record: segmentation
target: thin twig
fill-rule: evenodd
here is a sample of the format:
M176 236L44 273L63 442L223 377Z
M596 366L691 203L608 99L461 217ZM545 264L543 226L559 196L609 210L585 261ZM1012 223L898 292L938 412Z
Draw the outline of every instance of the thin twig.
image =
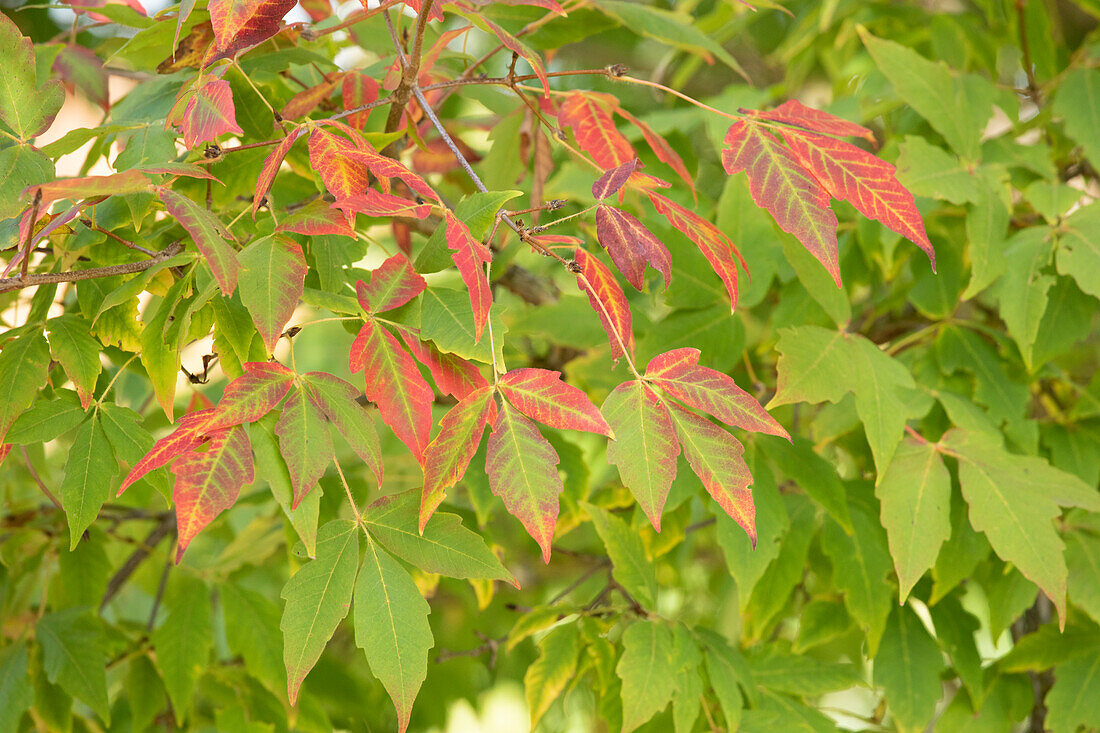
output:
M180 253L184 247L179 241L170 244L147 261L130 263L59 273L34 274L23 277L13 277L0 279L0 293L46 284L70 282L108 277L116 275L131 274L144 271Z
M174 513L166 512L158 523L110 580L107 587L100 605L101 612L127 581L133 573L165 537L172 533L175 527Z
M28 471L40 490L52 503L59 511L64 511L62 506L58 499L53 495L42 480L33 466L25 446L21 445L20 448L26 464Z
M150 612L146 627L149 632L153 629L158 611L162 601L166 588L168 577L172 564L172 554L170 550L167 555L158 586Z
M146 248L129 241L112 232L101 227L88 218L81 218L81 223L88 228L103 234L128 248L144 253L152 257L157 255L157 252Z

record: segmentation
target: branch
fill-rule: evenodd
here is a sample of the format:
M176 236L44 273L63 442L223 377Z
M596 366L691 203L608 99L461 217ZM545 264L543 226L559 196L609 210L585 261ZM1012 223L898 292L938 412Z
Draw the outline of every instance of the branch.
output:
M13 277L0 279L0 293L12 291L44 284L71 282L142 272L180 253L183 248L182 243L177 241L170 244L147 261L130 263L59 273L32 274L25 277Z
M101 612L109 602L113 598L134 572L164 538L172 532L176 524L174 514L170 512L166 512L159 522L110 580L107 587L100 605Z

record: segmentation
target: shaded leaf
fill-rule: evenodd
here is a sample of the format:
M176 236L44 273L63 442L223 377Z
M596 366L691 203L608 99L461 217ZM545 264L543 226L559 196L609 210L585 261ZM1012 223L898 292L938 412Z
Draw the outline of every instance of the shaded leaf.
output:
M822 533L822 548L833 564L835 586L844 594L845 607L866 634L868 649L872 655L876 654L891 608L896 606L887 578L892 566L885 535L878 523L862 511L853 509L851 513L852 531L849 537L836 523L827 522Z
M555 628L538 642L539 658L527 668L524 677L525 696L530 714L530 723L532 730L555 701L560 698L577 671L577 664L581 649L581 642L579 630L576 624L567 624Z
M654 567L647 556L640 536L621 519L603 508L584 502L579 503L584 508L606 549L612 564L612 578L643 607L651 610L656 608L658 586Z
M64 478L61 485L60 496L70 530L70 550L75 549L85 531L95 520L104 502L108 499L112 482L118 470L118 466L112 455L110 444L97 413L93 414L77 432L73 444L69 450Z
M169 615L150 635L155 651L154 660L171 701L177 725L182 725L190 713L197 680L206 671L213 642L212 601L209 589L203 581L178 573L164 601Z
M465 528L457 515L438 511L421 531L416 520L419 498L415 490L380 498L371 504L361 515L370 534L391 552L425 572L437 573L454 578L474 578L506 581L518 587L517 581L504 567L479 534Z
M597 210L597 235L599 243L606 248L616 266L637 289L641 290L644 284L644 272L647 262L655 269L664 275L665 287L669 286L671 275L671 256L666 246L659 240L632 215L610 206L600 206Z
M915 583L934 565L941 546L950 536L950 476L935 446L907 437L898 448L876 487L875 492L881 503L881 522L886 530L891 554L899 580L900 602L904 602Z
M308 397L328 418L355 453L360 457L375 476L380 487L382 481L383 467L378 437L371 419L365 408L356 401L359 393L352 385L330 374L322 372L310 372L304 376L304 382L309 386Z
M3 443L8 430L24 410L31 406L38 391L46 383L50 358L49 346L41 330L33 329L12 340L6 341L0 354L0 443Z
M372 672L383 684L394 703L398 716L398 730L402 733L407 729L412 705L427 674L427 655L435 642L427 619L430 609L410 575L368 536L364 560L354 591L356 645L363 649Z
M623 653L616 667L616 672L622 681L623 733L628 733L650 720L655 714L666 707L675 690L674 677L669 671L673 648L673 637L662 621L645 620L632 623L623 634Z
M73 383L80 398L81 406L86 409L91 403L95 386L102 367L99 356L101 347L98 341L90 336L90 324L85 320L70 314L66 314L47 320L46 330L49 337L51 356L60 363L66 374Z
M28 666L28 658L26 642L20 641L7 645L0 653L0 730L4 733L13 733L18 730L18 725L23 714L35 701Z
M58 685L69 694L90 706L104 723L109 725L110 717L105 670L107 661L102 645L102 625L99 619L91 615L86 608L79 607L43 615L37 622L34 635L42 650L46 675L50 682Z
M889 619L875 658L874 676L876 684L883 687L887 703L896 723L902 731L923 731L934 717L936 705L942 695L940 673L944 665L940 650L918 617L906 605L894 609Z
M273 351L287 323L293 315L303 292L307 267L301 246L284 235L276 235L255 241L239 253L240 271L240 298L252 316L257 330L263 338L269 354Z
M295 704L303 680L316 663L336 628L349 612L359 561L359 529L351 520L333 520L322 526L318 534L316 559L309 561L288 580L281 593L285 603L280 624L284 639L283 658L287 673L289 702Z

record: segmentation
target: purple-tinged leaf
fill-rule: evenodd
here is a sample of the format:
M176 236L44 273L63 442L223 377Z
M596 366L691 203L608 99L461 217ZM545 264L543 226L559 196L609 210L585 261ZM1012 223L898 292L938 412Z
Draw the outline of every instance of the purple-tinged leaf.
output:
M592 187L593 197L597 200L601 200L618 192L626 183L635 170L640 166L640 161L636 158L613 168L609 169L595 181Z
M632 215L614 207L602 205L597 208L597 237L600 244L605 247L616 266L636 289L641 290L644 284L644 270L647 262L664 276L666 288L671 280L671 256L666 246Z

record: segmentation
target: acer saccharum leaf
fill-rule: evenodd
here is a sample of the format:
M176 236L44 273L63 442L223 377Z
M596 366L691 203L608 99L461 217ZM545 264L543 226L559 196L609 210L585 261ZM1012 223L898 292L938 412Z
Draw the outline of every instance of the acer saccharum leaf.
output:
M186 0L154 16L138 1L70 3L72 28L36 7L0 17L0 443L0 600L0 730L175 726L199 730L455 729L454 703L513 695L537 730L831 729L840 720L895 731L954 728L1100 730L1100 398L1096 314L1100 285L1099 125L1100 72L1086 50L1097 38L1095 3L1016 3L1002 14L878 4L623 2L619 0L398 0L337 4L320 0ZM97 116L82 127L58 129L66 93L90 99ZM741 85L749 57L769 88ZM975 632L996 643L995 659L979 653ZM120 95L111 77L137 80Z

